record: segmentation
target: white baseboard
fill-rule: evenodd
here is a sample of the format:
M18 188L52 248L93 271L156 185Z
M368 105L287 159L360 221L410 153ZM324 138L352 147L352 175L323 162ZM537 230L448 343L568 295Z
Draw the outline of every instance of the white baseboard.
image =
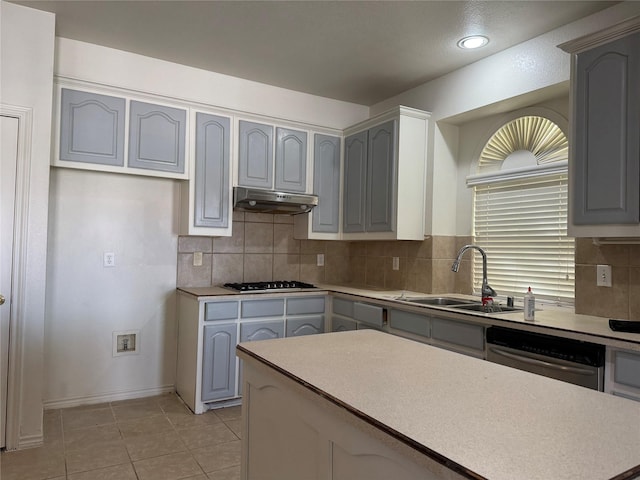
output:
M48 410L73 407L111 402L115 401L128 400L170 393L175 391L175 385L166 385L152 388L124 391L77 397L73 397L51 400L45 400L43 403L44 410Z
M17 451L19 450L38 447L42 446L44 441L43 434L36 434L34 435L21 436L18 441Z

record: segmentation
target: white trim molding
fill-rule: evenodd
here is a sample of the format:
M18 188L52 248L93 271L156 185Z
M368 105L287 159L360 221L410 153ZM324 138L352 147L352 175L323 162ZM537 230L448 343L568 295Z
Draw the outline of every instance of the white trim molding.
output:
M97 404L117 401L138 399L158 395L175 392L175 386L172 384L152 388L122 391L95 395L72 397L45 401L43 406L45 410L64 408Z
M16 118L18 122L18 140L16 174L14 217L12 288L12 307L10 317L10 324L8 374L6 436L6 449L10 450L38 445L43 442L43 434L20 438L20 424L23 386L26 380L23 373L24 357L24 344L26 288L27 253L31 160L32 131L33 127L33 112L31 108L0 104L0 115Z

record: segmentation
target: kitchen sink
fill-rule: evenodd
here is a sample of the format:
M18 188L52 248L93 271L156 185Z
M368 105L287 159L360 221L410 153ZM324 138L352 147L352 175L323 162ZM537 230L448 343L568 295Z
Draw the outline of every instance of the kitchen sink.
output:
M433 297L429 298L406 299L408 302L426 305L442 306L475 305L479 305L479 302L471 300L467 300L458 298L446 297Z
M495 304L491 306L486 307L481 304L477 303L475 304L470 304L452 305L451 308L458 310L473 311L487 313L499 313L518 312L524 310L521 308Z

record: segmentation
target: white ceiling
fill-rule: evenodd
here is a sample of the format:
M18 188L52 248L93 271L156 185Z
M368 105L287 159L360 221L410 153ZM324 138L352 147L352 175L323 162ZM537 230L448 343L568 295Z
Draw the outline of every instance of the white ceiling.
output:
M610 1L275 1L37 1L10 0L17 3L56 13L56 32L58 36L89 42L294 90L365 105L371 105L499 51L618 3ZM471 34L484 34L491 38L489 45L478 51L463 51L456 46L457 39Z

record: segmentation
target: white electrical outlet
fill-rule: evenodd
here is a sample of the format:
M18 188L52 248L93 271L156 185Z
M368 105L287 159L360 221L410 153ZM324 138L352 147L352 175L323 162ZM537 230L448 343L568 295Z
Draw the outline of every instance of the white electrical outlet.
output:
M399 257L393 257L392 268L394 270L399 270Z
M194 252L193 255L193 266L202 266L203 262L203 252Z
M114 267L115 265L115 254L112 252L104 252L103 257L103 266L106 267Z
M611 265L597 265L596 269L597 277L597 286L612 287L612 277L611 279L612 274Z
M324 254L317 254L317 266L324 266L325 259L324 258Z

